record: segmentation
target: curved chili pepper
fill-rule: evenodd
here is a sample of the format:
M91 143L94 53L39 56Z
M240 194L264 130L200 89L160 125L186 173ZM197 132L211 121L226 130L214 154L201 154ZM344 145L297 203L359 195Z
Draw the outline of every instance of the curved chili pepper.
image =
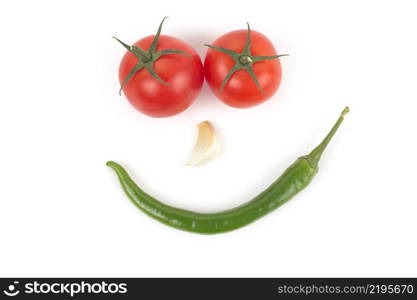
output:
M132 202L145 213L163 223L172 227L190 232L206 234L215 234L230 231L239 228L252 222L272 211L286 202L307 186L318 171L318 163L323 152L342 122L345 116L349 111L347 106L343 111L331 130L320 144L307 155L299 157L292 165L285 170L283 174L264 191L250 201L242 205L225 211L214 213L200 213L182 209L167 205L157 200L139 188L124 169L118 164L112 161L107 162L107 166L111 167L116 173L123 189Z

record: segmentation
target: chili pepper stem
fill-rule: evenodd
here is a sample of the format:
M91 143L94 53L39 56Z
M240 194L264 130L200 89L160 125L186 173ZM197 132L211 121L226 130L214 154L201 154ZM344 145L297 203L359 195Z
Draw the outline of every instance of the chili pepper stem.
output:
M349 112L349 107L345 107L340 116L332 128L320 144L310 152L307 156L308 159L310 163L311 163L315 166L317 166L322 154L343 121L344 120L344 116Z

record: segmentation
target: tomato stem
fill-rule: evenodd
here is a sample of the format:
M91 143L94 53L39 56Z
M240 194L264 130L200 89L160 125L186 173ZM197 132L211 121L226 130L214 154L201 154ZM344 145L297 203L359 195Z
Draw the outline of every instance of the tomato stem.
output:
M138 60L137 64L133 67L123 81L120 88L119 93L120 94L124 87L131 78L138 72L143 69L146 69L150 74L153 77L163 85L169 86L169 84L159 77L159 75L155 72L154 67L154 63L162 56L172 54L180 54L191 58L191 55L187 53L180 50L172 49L168 49L157 51L157 47L162 28L164 21L169 17L164 17L161 22L156 33L148 50L145 50L135 45L128 45L117 38L113 37L116 40L125 48L130 52L135 55Z
M245 65L249 63L252 63L253 61L251 57L247 55L243 55L239 57L239 60L241 64Z
M263 61L268 60L277 59L283 56L290 56L286 54L267 56L260 56L252 55L251 50L252 41L251 38L251 31L249 23L247 23L247 38L243 49L240 53L233 50L217 46L206 44L204 45L212 49L226 54L233 58L235 65L230 69L228 73L223 80L219 89L219 92L222 92L223 88L228 82L236 71L241 70L246 70L260 91L263 92L263 90L258 80L256 75L253 70L253 64Z

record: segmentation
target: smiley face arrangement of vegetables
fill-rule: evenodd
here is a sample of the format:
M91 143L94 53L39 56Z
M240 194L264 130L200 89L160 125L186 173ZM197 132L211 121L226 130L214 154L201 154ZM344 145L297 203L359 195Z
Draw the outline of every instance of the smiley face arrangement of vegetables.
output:
M238 30L227 33L216 40L210 47L205 58L204 71L200 58L193 48L176 38L160 35L164 18L159 27L156 35L143 38L130 47L116 38L128 51L121 62L119 73L121 88L132 105L145 114L155 117L167 117L184 111L198 95L205 77L215 95L228 105L239 108L246 108L262 103L273 95L280 85L282 72L279 58L271 42L263 34L251 30L248 23L248 30ZM138 208L151 217L174 228L201 234L215 234L234 230L251 223L274 210L289 200L309 184L318 171L318 163L325 149L343 121L345 116L350 110L346 107L330 131L319 145L307 155L300 157L285 170L283 174L264 191L248 202L237 207L222 212L212 213L199 213L167 205L150 196L136 184L122 166L109 160L106 165L114 170L126 195ZM207 120L199 125L199 137L189 165L197 166L206 160L214 144L216 133Z
M136 109L149 116L156 117L167 117L180 113L189 107L199 94L204 80L204 72L202 63L198 54L191 46L177 38L160 34L163 23L166 18L164 18L161 23L156 34L141 39L132 45L128 45L116 38L114 38L128 50L120 63L119 72L119 78L121 86L120 91L123 91L129 101Z
M247 30L238 30L227 33L218 38L212 45L205 45L210 48L207 52L204 63L205 77L213 93L225 103L233 107L241 108L245 108L260 104L269 98L275 93L279 86L281 81L282 73L279 57L287 55L277 55L273 45L264 35L256 31L251 31L249 24L247 24Z

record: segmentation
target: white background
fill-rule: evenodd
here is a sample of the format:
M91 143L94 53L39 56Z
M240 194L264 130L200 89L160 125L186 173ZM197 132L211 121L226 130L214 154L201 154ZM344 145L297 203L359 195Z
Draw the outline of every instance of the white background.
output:
M155 8L150 1L2 1L0 5L0 237L0 276L417 276L416 159L417 70L416 9L414 1L160 1ZM114 35L130 43L155 32L161 17L169 16L162 33L176 36L192 44L203 58L206 50L202 45L231 30L244 28L246 21L271 39L279 52L292 55L282 59L283 79L279 92L265 104L249 109L241 110L228 107L214 97L205 85L201 95L188 110L177 116L164 119L149 118L135 111L123 96L118 96L118 64L125 50L110 37ZM351 111L323 157L320 172L309 187L284 206L245 228L225 234L208 236L192 234L167 227L149 218L132 205L122 191L114 173L104 165L110 159L122 163L145 190L169 204L204 212L223 210L247 201L264 189L295 159L311 150L325 135L345 105L350 105ZM196 124L208 118L222 135L223 151L217 159L197 169L184 166L196 138Z

